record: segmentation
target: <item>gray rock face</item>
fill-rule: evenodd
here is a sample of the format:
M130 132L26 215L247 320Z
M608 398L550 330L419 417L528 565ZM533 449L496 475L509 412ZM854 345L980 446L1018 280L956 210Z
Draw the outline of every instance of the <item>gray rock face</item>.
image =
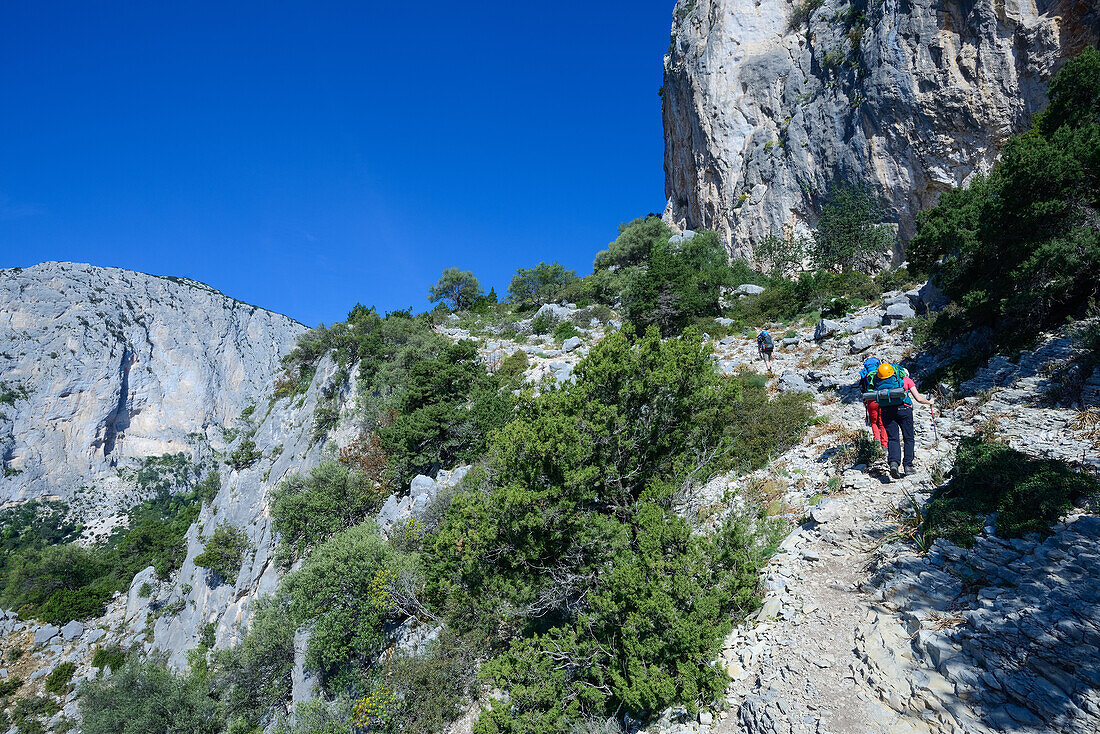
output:
M60 630L58 627L50 624L46 624L35 631L34 638L34 645L44 645L57 636Z
M733 295L757 295L764 292L765 288L764 287L752 284L741 284L732 291Z
M583 345L583 340L579 337L570 337L563 342L561 351L564 353L568 353L573 351Z
M816 222L820 193L837 177L866 182L897 217L902 241L913 235L915 212L934 203L942 191L962 184L991 166L1009 135L1028 126L1032 115L1045 105L1045 83L1062 62L1098 38L1096 3L1070 0L983 0L966 4L891 0L859 7L866 20L845 0L828 0L804 22L792 21L793 3L750 0L678 0L662 90L665 139L666 219L678 226L718 230L733 255L748 258L766 235L805 230Z
M781 392L813 392L813 390L802 376L797 373L792 371L783 373L778 380L778 387Z
M815 329L814 339L818 341L825 339L840 331L842 326L839 322L828 319L821 319Z
M916 312L907 300L903 303L897 303L889 305L883 318L883 323L890 323L902 320L916 316Z
M282 357L305 327L287 317L236 301L199 282L72 263L46 263L29 268L0 270L0 376L24 395L11 406L0 406L0 456L6 470L0 478L0 501L23 500L50 494L68 500L81 486L93 489L94 500L106 509L122 503L117 469L133 459L191 450L196 436L207 437L218 427L227 427L262 389L269 389Z

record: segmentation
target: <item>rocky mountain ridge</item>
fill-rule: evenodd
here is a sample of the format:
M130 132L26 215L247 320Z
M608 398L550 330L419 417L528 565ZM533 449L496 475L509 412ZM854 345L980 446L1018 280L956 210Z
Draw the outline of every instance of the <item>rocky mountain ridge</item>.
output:
M92 520L133 504L139 499L118 472L145 457L183 452L194 456L200 443L221 451L229 444L225 432L246 407L270 386L283 356L306 327L285 316L242 303L196 281L146 275L125 270L70 263L45 263L29 268L0 270L0 378L6 400L0 407L0 457L3 461L0 501L17 502L49 495L70 502Z
M822 194L837 179L869 186L895 220L903 243L914 234L916 213L934 203L941 192L967 183L974 174L989 170L1007 137L1026 128L1033 114L1046 105L1045 84L1065 59L1100 38L1100 17L1095 0L1019 0L935 3L930 1L866 3L832 0L762 3L751 0L678 0L662 89L665 138L666 219L680 227L718 230L732 255L752 259L754 249L767 235L806 231L815 223Z

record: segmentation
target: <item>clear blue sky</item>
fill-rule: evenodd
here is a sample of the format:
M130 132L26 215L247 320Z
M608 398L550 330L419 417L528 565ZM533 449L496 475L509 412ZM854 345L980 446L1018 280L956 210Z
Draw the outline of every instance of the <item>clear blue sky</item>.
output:
M221 2L35 2L3 2L0 16L0 267L27 266L46 260L69 260L200 279L237 298L290 315L310 325L342 319L356 301L384 309L427 309L426 290L447 265L469 269L502 292L516 268L554 259L587 274L594 254L614 238L618 222L663 209L662 130L658 95L674 0L533 3Z

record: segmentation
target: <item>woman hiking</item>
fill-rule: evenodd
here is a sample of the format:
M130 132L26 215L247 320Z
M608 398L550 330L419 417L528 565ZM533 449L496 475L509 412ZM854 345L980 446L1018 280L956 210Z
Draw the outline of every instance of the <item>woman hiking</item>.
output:
M867 425L871 427L874 438L879 441L884 451L888 451L888 436L882 420L881 409L877 400L864 398L864 402L866 414ZM881 362L877 357L868 357L863 364L863 368L860 372L860 392L865 395L870 391L871 380L875 377Z
M888 437L887 453L891 478L897 479L913 471L915 443L912 401L927 405L932 409L932 402L921 394L904 368L887 362L881 362L870 382L870 393L864 395L865 399L872 393L879 404L883 423Z

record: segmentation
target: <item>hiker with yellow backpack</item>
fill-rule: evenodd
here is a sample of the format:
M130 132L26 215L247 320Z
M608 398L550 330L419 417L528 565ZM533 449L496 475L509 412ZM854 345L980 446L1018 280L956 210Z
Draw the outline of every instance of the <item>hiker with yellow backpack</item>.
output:
M913 472L915 444L913 413L913 400L932 408L933 402L920 393L914 382L903 367L883 361L869 381L869 390L863 394L864 401L876 400L880 407L882 420L888 437L887 455L891 477L895 479Z

